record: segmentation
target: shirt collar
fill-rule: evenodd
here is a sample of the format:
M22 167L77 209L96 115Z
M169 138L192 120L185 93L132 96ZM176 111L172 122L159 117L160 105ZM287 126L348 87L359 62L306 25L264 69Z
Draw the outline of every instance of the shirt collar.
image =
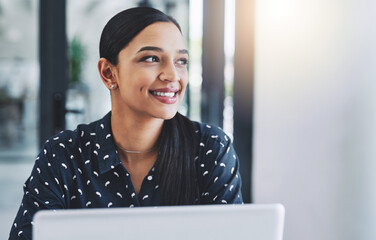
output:
M96 140L100 147L97 152L98 152L98 164L100 173L102 174L107 172L114 168L121 163L119 156L117 152L113 138L111 124L111 111L104 116L101 120L97 121L96 126L96 131L95 129L96 135L95 134Z

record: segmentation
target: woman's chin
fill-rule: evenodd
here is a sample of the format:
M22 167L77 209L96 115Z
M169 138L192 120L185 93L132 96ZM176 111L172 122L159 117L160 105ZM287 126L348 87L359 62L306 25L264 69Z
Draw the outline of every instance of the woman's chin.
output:
M173 118L176 114L177 113L177 109L175 110L162 111L155 115L154 117L159 118L164 120L168 120Z
M164 120L169 120L173 118L176 114L178 112L173 112L175 113L170 113L162 115L160 118Z

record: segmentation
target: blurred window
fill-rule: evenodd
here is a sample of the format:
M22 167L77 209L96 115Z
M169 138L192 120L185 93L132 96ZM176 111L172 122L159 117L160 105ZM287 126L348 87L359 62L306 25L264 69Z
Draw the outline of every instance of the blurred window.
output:
M39 72L38 49L38 1L34 0L20 0L14 1L0 0L0 108L0 161L15 161L24 158L29 158L34 159L37 152L38 113Z
M0 202L0 239L8 239L8 235L23 195L22 186L26 179L29 175L36 156L39 149L38 142L38 128L39 116L38 112L39 98L39 71L38 48L38 35L39 31L38 22L38 0L0 0L0 191L1 195Z

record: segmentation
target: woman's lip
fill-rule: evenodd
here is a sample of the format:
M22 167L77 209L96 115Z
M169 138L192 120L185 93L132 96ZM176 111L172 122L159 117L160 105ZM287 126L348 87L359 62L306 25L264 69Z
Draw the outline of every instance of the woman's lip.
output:
M176 88L161 88L159 89L154 89L149 91L158 92L177 92L180 90Z
M177 101L177 95L176 93L173 97L169 97L163 96L151 95L155 98L162 103L167 104L175 104Z
M174 89L170 88L159 88L161 89L150 90L151 95L160 102L166 104L174 104L177 102L178 98L178 96L179 90L175 88ZM172 97L168 96L164 96L156 95L157 92L162 93L174 93L174 95Z

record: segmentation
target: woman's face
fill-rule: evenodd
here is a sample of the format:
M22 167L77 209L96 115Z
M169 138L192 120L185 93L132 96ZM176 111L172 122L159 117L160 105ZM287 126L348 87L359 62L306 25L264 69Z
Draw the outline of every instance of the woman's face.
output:
M187 66L188 60L188 54L183 37L178 29L173 23L159 22L150 25L141 31L125 48L121 50L118 57L117 74L117 82L119 87L116 101L120 101L120 106L125 111L129 110L140 116L144 116L163 119L170 119L175 115L183 98L188 80Z

